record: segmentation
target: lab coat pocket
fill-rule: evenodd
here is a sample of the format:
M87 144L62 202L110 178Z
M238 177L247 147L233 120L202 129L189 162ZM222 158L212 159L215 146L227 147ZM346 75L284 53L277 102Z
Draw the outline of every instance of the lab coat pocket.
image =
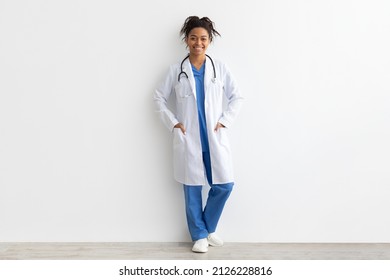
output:
M183 174L185 174L185 142L185 137L182 132L180 128L174 128L173 133L173 153L174 173L174 178L180 182L184 182L184 179Z
M227 128L221 127L216 131L216 135L219 145L224 147L228 149L230 148L230 146L227 133Z
M191 87L189 85L188 81L182 81L184 82L180 82L174 87L176 95L177 101L182 102L192 95Z
M173 142L174 148L177 148L183 145L185 135L184 137L184 135L180 128L174 128L173 131Z

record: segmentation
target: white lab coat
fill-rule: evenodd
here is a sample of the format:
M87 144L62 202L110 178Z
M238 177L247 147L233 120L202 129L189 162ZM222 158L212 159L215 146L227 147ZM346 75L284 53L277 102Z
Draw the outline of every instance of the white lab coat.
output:
M189 58L183 64L183 70L188 76L188 80L183 73L178 83L178 77L180 70L180 63L171 66L166 77L155 91L154 98L160 117L167 128L173 132L173 140L174 178L179 182L188 185L205 185L207 181L203 162L196 97L196 90L194 78ZM230 147L226 132L235 118L241 106L242 98L236 83L226 66L215 59L216 80L213 82L214 73L211 61L208 57L206 61L204 82L205 92L205 108L212 172L212 184L222 184L234 181L232 160ZM176 100L176 109L173 113L167 106L168 100L173 93ZM186 130L185 136L179 128L173 128L178 123L182 123ZM213 131L218 122L222 124L227 128L220 128L217 132Z

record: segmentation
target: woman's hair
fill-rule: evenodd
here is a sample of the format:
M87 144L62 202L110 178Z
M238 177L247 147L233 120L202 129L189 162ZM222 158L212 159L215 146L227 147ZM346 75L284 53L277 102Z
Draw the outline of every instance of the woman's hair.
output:
M213 22L207 17L200 18L196 16L189 16L185 21L181 29L180 34L180 35L184 35L183 38L185 41L192 29L199 27L206 29L208 33L210 38L210 42L212 41L214 36L221 36L219 32L214 28L214 22Z

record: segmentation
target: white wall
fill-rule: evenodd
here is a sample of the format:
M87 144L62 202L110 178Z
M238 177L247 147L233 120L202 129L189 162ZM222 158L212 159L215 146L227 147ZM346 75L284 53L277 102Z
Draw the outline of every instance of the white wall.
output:
M390 242L390 86L390 81L389 1L289 1L285 0L217 1L126 1L82 0L60 1L0 1L0 241L189 241L184 215L182 187L172 179L171 137L153 111L152 94L170 64L182 59L186 51L177 33L188 15L210 16L222 35L209 49L210 54L226 62L234 73L246 98L241 115L230 133L235 162L236 186L220 223L219 232L228 241L253 242Z

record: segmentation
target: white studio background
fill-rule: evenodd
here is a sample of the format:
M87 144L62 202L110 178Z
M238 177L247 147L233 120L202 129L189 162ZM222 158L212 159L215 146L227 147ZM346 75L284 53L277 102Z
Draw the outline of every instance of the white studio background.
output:
M390 51L390 4L387 0L355 1L290 1L286 0L214 1L162 1L88 0L54 1L0 0L0 241L158 241L190 241L185 220L182 187L173 180L170 135L154 112L153 92L170 65L182 59L187 52L177 33L188 15L210 16L223 36L210 45L209 54L227 63L238 81L245 98L242 112L229 132L235 161L236 185L219 225L219 234L228 242L390 242Z

